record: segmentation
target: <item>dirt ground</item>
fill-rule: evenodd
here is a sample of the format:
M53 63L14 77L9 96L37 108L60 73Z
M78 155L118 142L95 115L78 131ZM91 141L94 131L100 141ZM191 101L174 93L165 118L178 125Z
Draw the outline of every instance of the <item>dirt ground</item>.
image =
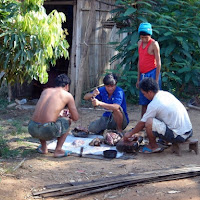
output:
M156 170L198 165L200 167L200 161L199 156L192 152L185 150L181 157L171 153L170 149L166 149L164 152L152 154L143 154L139 153L130 157L132 158L127 160L121 159L103 160L75 157L76 156L71 156L63 158L53 158L52 153L45 155L38 154L35 150L33 154L27 156L21 166L15 170L11 170L0 174L0 200L21 200L25 199L29 200L36 199L32 196L32 192L41 190L46 185L82 181L92 180L119 175L125 175L129 173L134 174ZM91 195L79 199L86 200L106 200L110 199L123 200L150 200L164 200L190 200L200 200L200 178L198 175L197 177L178 180L144 184L140 184ZM79 112L81 116L80 120L72 125L71 129L78 125L88 125L89 122L101 116L102 111L97 109L80 108ZM200 140L200 110L190 109L188 111L193 127L194 133L194 137ZM1 127L6 120L23 116L27 117L24 123L27 127L28 121L33 111L23 111L13 109L13 110L5 115L1 114ZM140 107L138 106L129 105L128 108L130 123L126 130L132 129L140 117ZM0 159L0 167L3 168L8 167L15 169L19 163L24 159L20 157L13 159ZM27 141L35 145L35 149L38 145L37 141L31 139L27 133ZM13 142L12 145L16 145L18 147L23 144Z

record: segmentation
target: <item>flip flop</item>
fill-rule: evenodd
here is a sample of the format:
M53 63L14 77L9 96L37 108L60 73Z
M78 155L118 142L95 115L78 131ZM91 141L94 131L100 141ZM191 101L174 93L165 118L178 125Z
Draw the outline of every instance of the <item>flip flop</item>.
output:
M42 151L41 147L43 146L39 145L36 150L37 150L37 152L41 154L46 154Z
M144 146L138 151L141 153L147 154L154 153L162 152L164 149L165 148L159 147L153 150L147 147L148 146Z
M60 155L55 156L53 157L58 158L67 157L69 155L71 155L69 154L73 152L71 151L65 150L65 153Z

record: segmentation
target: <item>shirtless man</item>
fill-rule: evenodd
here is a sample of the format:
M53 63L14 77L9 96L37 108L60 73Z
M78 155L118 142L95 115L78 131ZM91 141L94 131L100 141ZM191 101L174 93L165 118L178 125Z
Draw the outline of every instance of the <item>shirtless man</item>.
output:
M32 118L29 123L28 128L29 133L35 138L39 139L41 143L41 147L38 148L38 152L44 154L48 153L46 141L51 140L57 138L57 145L54 153L54 157L62 157L67 156L67 151L62 150L62 146L69 132L69 127L72 120L77 121L79 117L75 104L73 96L69 92L70 79L64 74L62 74L56 77L55 84L55 88L48 88L43 91L37 104ZM62 109L64 109L67 104L68 110L67 111Z
M140 38L138 42L138 51L139 55L138 66L138 77L136 85L137 89L139 85L139 82L145 77L151 77L156 80L156 81L159 85L160 89L161 87L161 77L160 72L161 68L160 49L158 42L151 38L152 32L152 28L150 23L141 23L139 27L138 31ZM141 116L141 118L146 111L147 107L147 106L150 102L142 93L140 90L139 100L139 104L142 105L142 109Z

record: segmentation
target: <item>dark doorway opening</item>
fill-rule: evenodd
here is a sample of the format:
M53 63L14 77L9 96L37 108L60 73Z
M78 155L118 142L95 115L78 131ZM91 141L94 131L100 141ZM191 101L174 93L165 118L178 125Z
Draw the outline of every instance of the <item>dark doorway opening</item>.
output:
M68 71L70 62L67 58L67 61L65 58L61 58L56 61L56 65L54 66L50 66L50 70L48 72L48 81L46 84L42 84L38 81L33 81L33 85L32 96L33 99L38 99L40 96L42 91L46 88L50 87L54 87L54 81L57 75L61 74L63 73L68 74ZM54 10L56 10L59 12L63 12L66 16L66 22L63 23L62 26L63 29L67 29L68 33L67 37L66 35L66 40L67 40L70 46L68 50L70 54L71 50L72 41L73 29L73 5L45 5L44 3L45 10L46 8L46 13L48 14Z

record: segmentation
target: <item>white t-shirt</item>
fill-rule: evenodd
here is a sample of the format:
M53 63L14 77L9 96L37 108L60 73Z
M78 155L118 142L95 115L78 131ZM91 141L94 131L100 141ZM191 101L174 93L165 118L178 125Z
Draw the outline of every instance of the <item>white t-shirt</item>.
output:
M182 135L192 129L192 125L190 119L186 110L182 103L173 95L171 93L164 91L158 91L155 95L152 101L148 104L146 113L143 116L141 120L142 122L146 122L148 118L155 118L165 123L169 129L171 129L174 133L178 135Z

